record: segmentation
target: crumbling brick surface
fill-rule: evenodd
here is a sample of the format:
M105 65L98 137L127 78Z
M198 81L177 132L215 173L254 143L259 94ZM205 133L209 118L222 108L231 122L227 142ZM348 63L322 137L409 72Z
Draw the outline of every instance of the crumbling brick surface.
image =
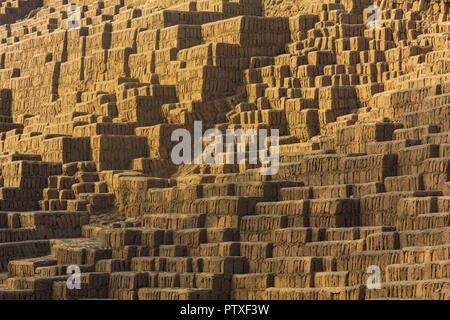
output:
M14 0L0 2L0 299L119 299L123 300L168 299L450 299L450 50L449 2L444 0L342 0L312 1L232 0L68 1L62 0ZM215 152L215 157L232 157L234 163L174 163L172 152L177 143L171 136L182 128L193 134L199 120L203 130L279 129L279 169L270 175L262 174L263 163L238 163L234 151ZM71 290L66 282L73 264L81 271L81 289ZM372 289L373 271L379 272L380 287ZM205 138L197 143L210 148L211 141ZM379 15L374 17L369 6L377 6Z

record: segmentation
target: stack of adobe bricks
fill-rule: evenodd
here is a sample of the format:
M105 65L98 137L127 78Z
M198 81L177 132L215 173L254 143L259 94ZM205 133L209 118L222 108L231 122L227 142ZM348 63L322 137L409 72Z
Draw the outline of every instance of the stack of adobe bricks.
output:
M68 1L45 0L29 18L19 21L33 8L24 2L1 2L8 11L21 13L7 21L0 16L0 299L368 299L393 298L450 299L450 25L445 11L450 3L441 0L438 14L427 15L436 7L423 1L326 0L290 18L264 17L262 12L275 12L263 0L144 1L140 0ZM174 164L171 154L177 142L170 139L177 128L194 132L194 121L202 121L203 129L279 129L279 169L270 175L262 175L261 164ZM81 270L81 289L69 289L66 282L73 265ZM373 290L370 281L373 270L380 270L381 286ZM373 28L367 23L374 20L368 6L379 5L380 15Z

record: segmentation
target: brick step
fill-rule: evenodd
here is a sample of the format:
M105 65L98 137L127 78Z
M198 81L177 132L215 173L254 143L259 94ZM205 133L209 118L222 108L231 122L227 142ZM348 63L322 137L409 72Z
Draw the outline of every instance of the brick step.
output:
M183 245L160 245L159 248L159 256L162 257L182 257L187 256L188 249L187 246Z
M20 201L21 200L25 202L28 201L36 201L42 199L42 194L41 190L37 189L25 189L17 187L0 187L0 199L3 200L10 200L15 199Z
M40 202L31 200L31 201L24 200L8 199L3 199L5 200L0 200L0 210L15 211L37 210L39 210L39 203Z
M211 196L217 192L222 195L221 186L217 188L211 185L206 187L206 192L203 192L202 188L205 182L201 183L196 183L192 186L179 186L171 188L164 188L159 189L155 188L148 190L149 204L149 208L147 208L146 213L153 213L157 214L166 213L193 213L198 214L203 213L211 215L216 215L220 216L225 214L242 215L244 210L250 214L254 211L254 207L257 202L263 199L259 197L245 196L233 196L229 195L219 196ZM232 194L228 186L224 186L225 194ZM233 183L237 181L217 181L217 183ZM264 191L264 186L255 185L254 189L257 192L260 186Z
M335 271L336 266L335 265L336 262L334 257L308 257L278 257L265 259L263 262L262 272L265 272L281 274L309 274L317 272L326 271Z
M73 162L64 164L63 167L63 174L67 176L74 176L74 175L79 173L80 171L79 177L85 177L80 173L93 173L95 178L95 174L97 170L96 165L94 161L79 161L77 162ZM89 175L84 176L89 178Z
M439 145L439 157L442 158L450 158L450 143L443 143Z
M340 265L337 266L337 270L342 271L348 271L351 273L358 273L365 272L368 270L369 266L374 265L378 266L381 270L385 270L387 265L394 264L401 261L402 254L402 250L399 249L395 250L369 250L354 252L350 254L349 260Z
M230 278L232 274L239 274L246 273L248 268L246 265L246 258L238 256L220 257L191 257L187 256L185 257L140 257L132 258L129 267L131 271L169 272L190 272L223 273L225 277Z
M446 260L450 259L450 244L443 244L445 245L429 246L419 246L403 247L399 261L402 263L410 264L411 263L421 263L435 261Z
M447 116L450 108L450 104L446 104L448 105L444 105L414 112L406 113L402 116L402 121L406 128L410 128L425 125L432 123L440 126L442 132L446 132L450 130L450 122Z
M308 242L300 246L291 244L283 245L274 244L273 255L274 257L291 256L315 256L319 257L328 256L332 256L340 259L348 257L354 252L364 251L365 247L365 240L362 239L358 240L348 240L330 241Z
M8 272L0 272L0 285L6 284L5 283L8 277Z
M306 142L302 143L286 144L279 146L279 150L280 154L296 152L305 152L318 150L321 148L320 147L319 143L315 142Z
M432 211L425 206L421 206L418 212L414 214L408 209L417 207L414 203L422 203L419 201L426 201L423 203L428 203L431 198L439 197L443 193L440 191L400 191L398 192L387 192L365 195L360 198L361 224L365 226L384 225L388 225L395 226L399 230L403 230L403 225L407 226L417 221L417 217L415 215ZM406 206L407 202L412 202L411 207ZM414 201L407 199L417 199Z
M393 135L393 139L396 140L422 140L425 135L434 134L440 133L440 127L436 125L430 124L427 125L404 129L398 129L394 130ZM422 143L427 143L423 141L422 141Z
M191 246L206 241L206 229L199 228L174 230L170 229L154 229L143 227L131 227L123 226L118 228L105 228L98 231L98 240L94 239L91 240L93 244L97 244L103 248L121 249L122 247L129 246L142 246L157 254L159 245L167 245L178 244ZM182 242L183 238L186 242Z
M67 240L68 244L62 243L62 247L71 247L70 242L74 242L74 247L82 247L91 244L96 251L98 248L105 249L105 254L113 248L112 255L122 255L134 257L133 252L139 256L147 256L151 251L151 254L157 255L159 246L166 244L172 244L173 241L182 243L182 239L196 243L206 241L208 234L207 229L198 228L196 229L187 229L173 230L141 228L142 227L115 223L112 228L90 228L93 230L86 230L86 233L92 233L92 236L99 237L99 239L94 238L86 239L73 239ZM220 234L220 230L216 231L211 227L209 235ZM88 243L84 244L85 240Z
M66 205L66 209L69 211L80 211L87 212L88 210L87 206L89 203L88 201L84 200L79 200L67 199L69 200L65 200Z
M217 196L234 196L255 197L262 198L267 201L277 200L279 191L283 187L304 185L300 182L278 181L265 181L261 182L247 182L225 183L218 184L218 183L202 185L203 189L203 197L205 198Z
M20 290L12 289L7 288L6 285L0 285L0 300L36 300L33 290L28 289L24 290Z
M425 109L436 107L437 107L450 104L450 93L446 93L448 94L443 94L428 96L424 98L423 103Z
M276 300L360 300L364 299L365 291L365 287L361 285L350 287L339 287L317 288L268 288L265 293L265 299Z
M240 103L235 106L234 111L235 113L239 113L249 111L253 111L257 110L257 107L255 103Z
M74 128L73 133L73 137L78 137L93 136L102 134L113 135L134 135L134 131L136 126L135 124L121 123L103 122L105 123L91 123L93 124L88 123L80 125Z
M238 173L224 174L214 175L212 181L214 183L226 183L247 182L255 182L266 181L270 180L268 177L261 174L261 169L250 169L246 171Z
M6 285L8 289L17 290L32 290L37 300L38 299L51 299L52 287L54 282L59 281L66 281L69 277L69 275L62 275L64 276L48 277L12 277L7 279Z
M206 172L208 172L215 175L221 174L236 173L244 172L248 170L249 169L259 168L262 164L258 161L254 161L256 162L252 164L247 163L239 164L211 164L207 165L209 170Z
M398 174L403 175L417 172L420 164L424 161L430 158L439 158L439 145L431 144L426 145L420 145L403 148L398 151L398 160L397 164L398 168Z
M444 143L450 143L449 133L447 130L446 132L436 133L432 133L424 135L423 135L421 141L422 139L423 143L433 143L437 144Z
M381 289L375 290L366 290L366 299L375 299L387 297L394 298L436 299L448 299L450 290L450 278L443 278L441 279L422 280L410 281L398 281L381 283Z
M76 183L71 186L71 188L75 195L78 196L81 194L86 193L108 193L108 190L107 183L103 181L99 181L97 182L84 182Z
M347 270L352 273L356 272L357 273L364 272L372 265L377 265L382 270L386 270L387 265L398 264L398 263L402 264L421 263L434 261L447 260L450 258L450 245L446 244L445 245L431 246L402 247L402 249L392 250L369 250L352 253L348 262L344 265L340 265L338 260L338 270Z
M347 287L349 285L348 282L348 276L349 272L347 271L333 271L329 272L318 272L314 274L314 287L317 288L343 287Z
M213 294L211 290L202 289L170 288L142 288L138 290L138 299L141 300L205 300L218 299L217 295Z
M395 227L383 226L377 227L359 227L337 228L313 228L309 227L303 228L299 227L295 228L289 228L279 229L274 231L274 245L298 245L310 242L331 241L340 241L364 239L373 234L387 232L391 232L395 230Z
M49 254L50 250L50 245L49 240L28 240L30 241L25 241L6 243L0 243L0 271L6 271L9 261L17 259L26 258L37 257Z
M255 212L255 208L257 203L263 200L263 199L259 197L237 196L228 196L224 197L217 197L203 198L194 200L190 208L186 209L194 213L205 213L212 216L233 215L240 216L247 215L251 214Z
M195 272L191 273L177 272L115 272L110 274L109 281L109 298L118 298L125 293L131 294L135 300L137 292L140 288L157 288L164 289L175 288L198 289L207 289L217 294L223 294L229 289L229 280L225 279L222 273L209 273Z
M282 215L256 215L254 216L245 216L241 218L240 223L240 227L239 231L241 241L272 241L272 231L281 228L287 227L287 217Z
M336 198L334 199L296 200L273 202L261 202L256 205L255 214L260 215L283 215L287 216L289 227L334 227L349 227L359 225L359 199L355 198Z
M50 240L50 248L52 257L57 260L58 264L65 265L84 265L93 264L102 259L110 258L112 253L111 250L100 246L100 241L96 238L75 238L73 239L56 239Z
M397 140L377 142L371 142L367 144L366 152L369 154L380 154L393 153L397 153L403 148L420 145L422 140L401 139L403 140Z
M186 245L188 246L188 254L193 254L197 255L199 249L199 245L203 243L218 243L226 241L239 241L239 234L237 229L225 227L224 228L218 227L211 227L207 228L188 229L178 230L173 232L173 244Z
M411 174L409 175L402 175L390 177L386 177L384 183L386 191L387 192L413 191L424 190L424 179L422 174Z
M51 200L55 199L64 200L73 200L75 199L75 195L73 191L69 189L65 189L61 190L54 188L48 188L43 190L45 200Z
M281 188L280 192L279 201L301 200L312 199L347 198L353 194L352 191L352 185L334 185L330 186L326 186L303 187Z
M79 200L84 200L90 202L87 206L87 210L88 210L90 214L95 214L104 210L111 208L114 204L115 199L115 195L112 193L80 193L79 195L78 193Z
M247 125L266 124L270 127L280 127L280 130L282 133L286 131L281 127L284 123L284 110L277 110L270 109L266 110L247 111L235 114L230 117L230 124Z
M68 200L64 199L65 200L57 199L51 199L49 200L43 200L39 201L39 208L43 211L59 211L66 210L68 209L67 204Z
M439 228L417 230L399 231L398 233L399 235L400 247L407 247L420 245L421 246L434 246L443 245L447 243L450 235L450 226Z
M246 299L244 300L253 299L263 299L266 289L274 286L274 281L275 273L248 273L250 274L233 275L231 282L231 299Z
M450 212L444 212L440 213L436 213L420 214L418 217L417 230L429 229L442 228L450 226Z
M303 160L305 156L312 155L317 155L322 154L325 152L330 152L332 151L314 150L313 151L297 152L286 152L280 153L280 158L279 160L280 164L289 163L298 163L302 161L300 160ZM335 153L334 151L331 152Z
M8 265L8 273L10 277L32 277L36 275L36 269L40 267L53 266L57 264L57 261L51 256L40 256L40 257L24 259L16 260L11 260Z
M32 240L43 239L43 237L39 237L38 232L33 228L1 228L0 231L0 243L5 243L25 241Z
M390 154L375 154L371 155L357 154L322 154L314 156L306 156L300 163L282 164L280 165L277 177L283 175L283 179L290 180L299 180L310 186L319 185L354 184L374 182L379 182L386 177L395 175L395 169L396 155ZM331 172L328 168L334 168Z
M99 180L99 176L97 172L82 172L78 171L75 175L76 180L80 182L98 182Z
M51 212L41 211L35 211L33 212L21 212L17 213L20 227L25 228L36 228L40 235L41 233L48 238L63 237L75 237L81 233L81 226L88 224L89 220L87 212L77 211L55 211Z
M67 272L69 265L53 264L55 265L41 266L36 268L35 271L34 276L41 277L45 277L64 276L68 274ZM77 266L80 268L81 273L95 272L95 267L92 263L88 265L81 265Z
M386 276L386 281L390 282L399 281L408 281L429 280L434 279L449 278L450 270L450 260L441 260L439 261L435 261L423 263L407 264L398 264L388 265L385 270Z
M184 229L201 228L205 227L206 218L206 214L152 214L150 215L143 215L142 226L148 228L177 230Z
M272 257L272 243L268 242L260 242L226 241L228 242L216 243L206 243L200 244L199 254L201 257L224 256L241 256L248 259L248 264L249 272L258 272L261 268L262 262L264 259Z
M262 83L266 84L270 87L279 87L283 83L282 80L287 77L290 77L291 75L290 69L288 65L270 65L262 67L254 68L245 70L243 76L245 85L252 84Z

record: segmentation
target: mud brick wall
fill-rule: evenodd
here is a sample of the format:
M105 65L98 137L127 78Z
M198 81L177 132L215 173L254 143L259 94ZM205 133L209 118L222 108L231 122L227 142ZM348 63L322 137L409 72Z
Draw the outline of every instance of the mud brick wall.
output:
M251 15L258 16L262 15L262 6L261 1L253 0L241 0L221 1L207 1L204 0L200 1L194 2L195 6L198 11L213 11L222 12L225 14L232 16L247 15Z
M177 53L177 60L185 61L187 68L197 67L207 65L224 68L236 69L241 67L242 56L240 46L231 44L221 43L208 43L203 45L193 46L187 49L181 50Z
M144 125L152 125L157 123L161 121L162 116L162 112L161 108L163 101L157 97L147 96L135 96L123 100L118 102L117 105L118 115L127 121L134 122L138 122Z
M312 157L307 155L302 162L301 167L301 180L307 185L329 185L351 183L361 183L377 181L382 181L385 177L397 174L397 155L390 155L353 156L353 157L330 155L323 155Z
M205 127L212 127L216 123L226 121L226 113L229 111L231 102L226 99L218 99L216 100L207 102L203 101L189 101L173 104L166 104L162 106L163 113L170 123L177 124L182 124L192 132L195 119L203 121Z
M131 27L153 29L160 29L176 25L187 24L197 25L201 25L210 22L220 20L226 17L223 13L217 12L184 12L168 10L162 10L162 11L147 15L144 14L143 16L132 20L131 23Z
M353 153L366 152L366 145L370 142L385 141L392 140L392 135L396 125L389 123L375 123L373 124L355 125L337 129L336 136L336 146L340 153Z
M91 140L92 160L97 164L97 170L126 169L130 168L132 159L147 156L147 150L146 146L147 140L145 137L109 135L91 136Z
M202 45L179 51L177 55L177 59L185 62L185 68L181 69L176 73L177 95L180 101L195 100L211 100L233 94L241 79L240 70L243 62L241 58L242 54L241 48L236 45L217 43Z
M57 81L60 68L60 62L48 62L47 64L43 65L37 63L38 67L33 75L26 75L11 79L10 88L12 91L12 103L11 107L13 115L29 113L30 114L39 113L39 109L42 104L49 103L56 100L57 90Z
M118 207L122 209L126 216L131 217L137 217L143 215L145 211L152 212L154 206L161 208L167 208L170 206L175 206L174 202L178 203L179 199L173 199L169 202L165 201L161 201L164 192L168 193L167 189L157 189L160 188L165 188L170 187L165 179L160 179L141 177L128 177L124 176L116 179L113 183ZM180 199L186 198L186 196L181 197L182 193L179 193Z
M202 36L204 41L215 42L221 42L233 44L240 44L243 48L244 56L261 55L273 55L280 53L285 44L289 41L290 36L289 27L289 20L281 18L263 18L244 16L202 25Z
M309 140L312 137L319 133L320 129L319 123L318 110L314 109L308 109L298 110L301 109L302 102L295 99L291 99L286 101L286 119L289 126L289 130L291 134L299 138L300 140L305 141Z
M42 189L46 187L48 183L47 178L52 175L56 175L61 174L62 168L60 163L29 161L24 160L20 161L16 161L4 164L2 164L1 171L5 187L16 187L26 189Z
M139 32L136 40L137 48L136 48L138 53L142 53L154 50L158 50L159 48L160 29L152 29L148 30L144 30Z
M447 1L383 1L361 0L324 1L206 0L135 0L75 1L81 12L80 29L68 27L70 1L44 0L44 6L18 22L27 2L12 0L0 4L0 211L0 271L9 271L0 275L0 299L69 299L88 298L139 299L183 298L200 299L295 299L446 298L448 256L450 171L448 42ZM263 176L259 164L174 165L169 157L176 142L170 142L172 131L182 128L192 131L194 121L202 121L203 129L279 129L279 172ZM82 289L75 294L65 287L67 264L82 264ZM382 290L367 289L368 267L375 264L382 269ZM367 7L373 4L382 5L382 28L369 29L365 24L371 19Z
M161 124L156 126L148 127L142 127L136 128L136 136L143 136L147 137L147 145L148 155L151 157L161 159L168 159L171 157L171 153L173 146L178 142L172 142L171 139L172 132L177 129L184 128L180 125L172 124Z
M43 150L41 153L43 161L47 161L56 162L66 163L78 161L84 161L91 160L91 156L90 137L62 137L60 138L56 138L43 140L42 146Z
M294 17L289 18L289 25L291 36L292 42L295 42L307 39L307 31L314 27L315 23L319 22L319 16L310 14L301 14L303 15L298 15Z
M138 79L143 82L148 82L152 83L152 79L151 74L155 71L154 60L154 51L145 52L136 54L129 55L129 59L130 77ZM141 34L143 33L138 33Z
M159 30L159 42L158 49L173 48L182 49L191 47L202 43L201 26L195 25L196 26L184 25L176 25L176 26L165 28Z
M428 159L422 162L419 166L418 172L423 173L425 190L434 190L445 189L446 181L449 181L450 177L450 162L448 158L437 158L433 159Z
M21 213L19 217L21 227L28 227L35 228L37 232L53 238L68 237L76 237L81 235L81 226L88 224L89 217L86 212L54 212L50 213L38 212L30 212L26 213Z
M354 87L350 86L331 86L319 88L319 94L318 98L319 104L320 109L325 110L330 110L334 111L333 113L337 115L344 110L347 110L358 107L358 103L356 97L356 93Z
M58 89L58 93L60 96L67 93L84 90L86 88L85 77L85 57L78 57L80 58L75 58L61 64L58 82L59 86Z
M113 80L119 77L125 77L129 76L128 57L132 52L132 48L121 48L117 49L103 50L93 52L91 56L86 57L85 61L84 78L86 82L92 82ZM88 87L90 90L95 89L92 87Z
M229 95L232 95L240 79L240 73L236 70L229 70L212 66L202 66L202 67L182 69L177 72L177 96L180 101L195 100L211 100Z

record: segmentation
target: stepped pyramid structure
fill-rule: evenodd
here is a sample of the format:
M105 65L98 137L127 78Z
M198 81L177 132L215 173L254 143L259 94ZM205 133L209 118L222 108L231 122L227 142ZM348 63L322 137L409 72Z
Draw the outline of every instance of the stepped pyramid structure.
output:
M279 12L273 0L0 0L0 299L442 299L450 299L450 21L448 0L313 0L304 10ZM175 164L171 156L176 143L170 138L177 128L193 132L198 120L205 129L279 130L279 169L268 176L261 173L262 163Z

